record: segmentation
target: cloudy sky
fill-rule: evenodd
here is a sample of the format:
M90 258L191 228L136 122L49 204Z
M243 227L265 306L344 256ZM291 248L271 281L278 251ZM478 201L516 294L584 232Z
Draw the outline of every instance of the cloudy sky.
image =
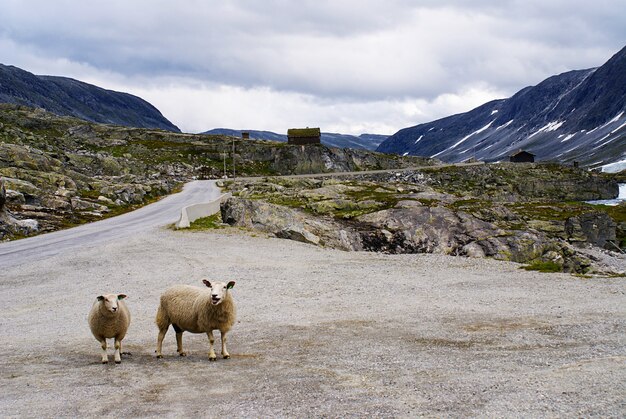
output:
M622 0L225 0L0 0L0 62L40 74L68 76L106 88L132 93L149 101L185 132L199 132L218 127L267 130L284 133L288 127L320 126L324 132L391 134L404 127L463 112L492 99L507 97L524 87L564 71L600 66L626 44L626 3Z

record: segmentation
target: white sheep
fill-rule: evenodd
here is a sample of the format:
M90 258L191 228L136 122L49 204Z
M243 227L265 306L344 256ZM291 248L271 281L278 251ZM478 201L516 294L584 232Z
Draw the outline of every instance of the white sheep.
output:
M107 343L106 339L114 339L115 352L114 357L115 363L121 363L122 340L125 336L129 326L131 318L128 308L123 300L127 296L124 294L107 294L98 296L92 307L88 317L89 326L94 337L101 343L102 351L102 364L108 363L107 347Z
M231 358L226 348L226 334L231 328L235 321L236 309L234 301L229 290L234 287L235 282L210 282L206 279L202 282L210 289L186 285L177 285L169 289L162 294L156 317L156 323L159 329L157 348L157 358L162 358L162 342L170 324L172 324L176 334L177 350L180 356L186 356L182 346L182 335L184 331L195 333L207 333L210 345L208 356L210 361L215 361L217 357L214 351L214 341L213 330L219 330L221 334L221 352L224 359Z

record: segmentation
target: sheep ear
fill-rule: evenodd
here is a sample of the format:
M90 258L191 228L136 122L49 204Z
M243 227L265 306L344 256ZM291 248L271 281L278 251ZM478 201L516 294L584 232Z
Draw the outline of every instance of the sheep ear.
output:
M122 300L126 298L128 296L124 294L118 294L117 298L118 300Z
M208 280L204 279L203 282L207 287L211 288L212 286L210 282Z
M103 301L104 300L104 296L101 295L97 297L98 302L99 301Z
M228 289L232 289L235 285L235 281L230 281L229 283L228 281L227 288Z

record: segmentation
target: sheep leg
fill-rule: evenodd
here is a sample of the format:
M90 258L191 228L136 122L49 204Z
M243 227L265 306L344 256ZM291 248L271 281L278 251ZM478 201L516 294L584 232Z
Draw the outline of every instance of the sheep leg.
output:
M222 355L224 359L228 359L231 357L230 356L226 348L226 343L227 339L226 334L228 333L224 331L220 331L221 333L221 349Z
M176 334L177 350L180 356L186 356L187 354L183 351L182 340L183 331L180 331L176 330Z
M169 325L168 326L164 328L165 329L161 328L160 327L158 336L156 354L157 352L157 358L161 358L163 357L162 352L162 346L163 340L167 332Z
M120 364L121 362L121 341L116 338L115 339L114 345L115 347L114 360L116 364Z
M209 351L208 358L209 356L209 361L216 361L217 357L214 351L214 338L212 330L211 330L207 332L207 334L209 341Z
M102 350L102 354L101 363L103 364L107 364L108 362L107 347L107 343L105 338L101 339L103 340L100 340Z
M182 344L182 335L184 331L184 330L179 327L175 324L172 324L173 327L176 334L177 350L180 356L184 356L188 355L184 352Z

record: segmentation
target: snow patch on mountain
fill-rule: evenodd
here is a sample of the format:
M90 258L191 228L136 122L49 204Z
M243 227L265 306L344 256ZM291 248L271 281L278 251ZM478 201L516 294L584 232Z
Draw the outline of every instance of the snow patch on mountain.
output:
M528 138L531 138L543 132L547 132L554 131L558 130L566 121L552 121L554 122L550 122L529 136Z
M486 125L479 129L471 133L464 137L452 146L449 148L453 149L474 135L478 134L486 130L492 125L495 120L493 120Z

